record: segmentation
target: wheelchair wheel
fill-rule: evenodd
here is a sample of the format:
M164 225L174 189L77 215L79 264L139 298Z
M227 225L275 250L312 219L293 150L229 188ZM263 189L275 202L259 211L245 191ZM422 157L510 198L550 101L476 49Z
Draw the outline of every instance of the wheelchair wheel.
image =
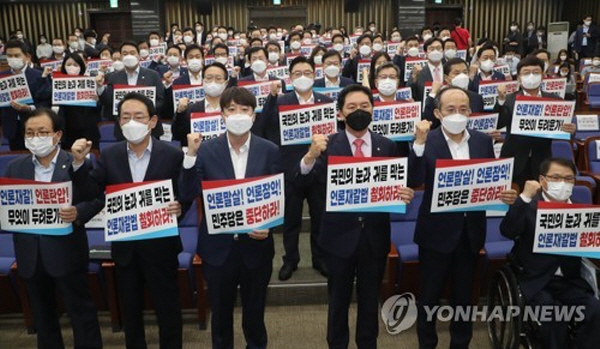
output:
M494 349L518 349L522 343L521 332L522 325L520 315L509 317L507 315L509 306L518 306L522 308L522 299L519 294L517 281L514 273L509 266L503 266L494 276L488 291L487 304L488 315L491 315L492 311L497 307L501 308L504 315L504 319L497 319L492 316L488 316L488 334Z

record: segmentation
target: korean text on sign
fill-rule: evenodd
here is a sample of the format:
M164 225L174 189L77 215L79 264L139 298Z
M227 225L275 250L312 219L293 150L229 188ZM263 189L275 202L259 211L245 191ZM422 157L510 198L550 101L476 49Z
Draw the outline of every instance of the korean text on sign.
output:
M520 96L517 97L514 107L511 129L511 134L542 138L569 140L571 135L561 130L564 123L570 123L574 114L576 101L567 101L555 99Z
M281 145L306 144L310 144L314 134L322 134L329 135L337 132L336 108L335 103L328 103L326 104L301 105L279 106L279 112L280 116L279 120L280 126Z
M421 106L420 102L375 102L373 113L373 119L369 127L373 131L395 141L411 141L414 139L415 123L421 120Z

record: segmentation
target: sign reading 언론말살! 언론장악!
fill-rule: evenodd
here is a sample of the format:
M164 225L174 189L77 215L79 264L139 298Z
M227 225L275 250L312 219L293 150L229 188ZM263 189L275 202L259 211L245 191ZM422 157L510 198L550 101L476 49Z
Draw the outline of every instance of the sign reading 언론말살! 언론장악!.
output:
M220 112L212 112L208 113L190 113L190 129L192 133L200 133L203 141L209 140L217 137L222 134L226 131L226 125Z
M189 99L188 103L191 104L201 102L205 97L204 85L173 85L172 87L174 112L176 111L179 104L179 101L183 98L187 98Z
M284 178L282 173L274 175L261 177L231 180L202 181L202 192L204 204L206 222L209 234L229 234L250 233L256 230L270 229L283 223L285 208L285 197Z
M540 200L538 204L535 235L533 245L533 252L583 257L600 258L600 206L591 205L548 202Z
M503 191L511 189L513 170L513 158L505 159L482 159L460 160L440 159L436 160L434 183L431 206L431 212L460 212L493 210L498 211L506 211L509 207L500 200L500 195Z
M173 185L171 180L163 180L159 181L126 183L106 186L106 191L104 224L105 236L105 241L125 241L151 239L178 235L177 218L175 214L169 214L168 209L170 203L174 201Z
M401 199L400 189L407 186L407 158L387 158L328 156L327 175L326 212L378 212L405 213L406 205Z
M543 138L566 140L570 140L571 134L562 130L562 126L566 123L571 123L574 114L576 101L566 101L557 99L532 97L521 96L517 96L513 113L510 133L516 135Z
M11 178L0 178L0 225L3 230L13 232L46 235L67 235L73 232L72 223L65 223L60 217L60 209L72 205L72 182L53 183Z

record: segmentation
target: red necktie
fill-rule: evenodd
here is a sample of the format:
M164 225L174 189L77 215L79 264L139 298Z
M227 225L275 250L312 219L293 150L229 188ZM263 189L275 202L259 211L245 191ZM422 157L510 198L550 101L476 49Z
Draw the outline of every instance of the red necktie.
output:
M361 148L364 143L364 140L360 139L355 139L353 142L354 146L355 144L356 149L354 153L354 157L364 157L364 155Z

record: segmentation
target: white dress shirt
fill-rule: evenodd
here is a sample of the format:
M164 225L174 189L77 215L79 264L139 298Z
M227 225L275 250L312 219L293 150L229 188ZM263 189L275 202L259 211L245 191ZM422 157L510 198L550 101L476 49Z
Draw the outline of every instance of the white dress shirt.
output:
M362 139L363 143L361 147L364 157L372 157L372 140L370 132L366 132L360 139ZM311 164L306 164L304 161L304 157L300 161L301 174L304 175L308 174L313 168L316 161ZM356 153L357 148L354 142L357 138L345 129L345 132L348 139L353 155Z
M152 147L152 138L150 136L148 146L144 150L141 157L138 157L136 153L130 149L130 145L128 142L127 147L128 161L131 174L133 182L143 182L145 177L150 160Z
M311 93L311 95L309 99L305 100L295 91L295 93L299 102L300 105L313 104L315 103L314 94L315 93Z
M457 143L450 139L443 128L443 126L439 126L442 127L442 132L447 143L452 156L452 160L469 159L470 157L468 140L471 138L469 132L465 129L463 137L460 143ZM424 153L425 148L425 144L420 144L413 144L413 149L417 157L422 157Z
M206 113L213 112L220 112L221 110L220 105L219 105L215 108L212 107L209 102L205 99L204 101L205 107L205 111Z
M59 153L61 152L60 147L51 161L48 167L46 167L40 163L36 156L32 154L32 160L34 167L35 181L44 182L51 182Z
M130 73L126 70L125 71L127 76L128 84L128 85L132 86L137 84L138 76L139 76L140 68L139 63L137 67L132 74L128 74Z
M332 82L328 79L330 78L325 77L325 87L339 87L339 85L341 80L338 75L336 82Z
M189 72L188 76L189 76L191 86L192 85L202 85L202 74L200 73L198 74L198 78L195 77L193 73Z
M249 146L251 137L250 133L247 140L240 148L240 152L238 155L230 143L227 133L226 135L229 149L233 168L235 173L236 179L241 179L245 178L245 174L246 170L249 151ZM197 156L191 156L186 153L184 157L183 166L184 169L190 169L196 165Z
M264 77L260 77L255 73L253 73L254 80L258 82L259 81L269 81L269 75L267 74L266 73Z

